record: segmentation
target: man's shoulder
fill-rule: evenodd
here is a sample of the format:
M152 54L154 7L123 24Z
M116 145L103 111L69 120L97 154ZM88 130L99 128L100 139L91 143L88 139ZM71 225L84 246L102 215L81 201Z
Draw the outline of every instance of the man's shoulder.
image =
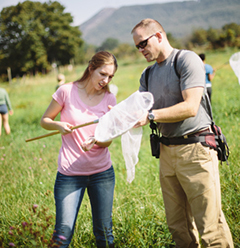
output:
M204 68L203 63L201 59L195 52L188 50L182 50L180 55L179 56L177 63L178 67L185 67L194 68L200 66L203 68Z
M198 61L200 59L198 55L194 52L190 50L188 50L182 49L180 55L179 54L179 59L183 59L181 60L188 59L196 59L197 57Z

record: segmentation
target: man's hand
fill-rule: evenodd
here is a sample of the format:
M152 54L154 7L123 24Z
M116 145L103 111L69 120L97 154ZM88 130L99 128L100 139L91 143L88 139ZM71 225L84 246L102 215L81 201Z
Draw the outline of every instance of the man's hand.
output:
M149 123L148 116L148 111L134 126L134 128L136 128L144 126L148 124Z

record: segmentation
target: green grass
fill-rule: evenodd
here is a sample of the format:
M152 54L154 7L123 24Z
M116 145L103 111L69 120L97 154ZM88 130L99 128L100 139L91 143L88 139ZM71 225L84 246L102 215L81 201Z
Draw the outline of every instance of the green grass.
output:
M39 124L41 117L49 103L56 84L56 78L54 74L46 76L39 76L15 82L10 86L4 84L0 85L8 90L15 114L9 118L12 132L8 137L4 133L0 138L0 196L0 247L8 247L9 242L15 243L17 247L46 247L50 240L54 225L55 208L53 194L53 188L57 167L57 159L61 141L58 135L26 143L25 139L35 137L47 133ZM145 127L134 181L130 185L126 181L126 171L124 161L122 156L120 138L115 139L110 147L111 154L116 176L116 183L113 212L113 221L116 246L129 248L138 247L174 247L166 222L158 175L158 160L152 157L150 153L149 138L150 131L149 127ZM229 59L233 51L227 50L216 53L212 52L207 53L207 62L216 68L220 67L213 81L213 90L212 103L214 120L222 129L228 141L231 153L229 159L230 165L220 164L220 170L222 193L222 206L233 236L235 247L240 248L239 238L240 234L240 185L239 181L240 173L239 159L240 141L239 127L240 109L240 85L229 64L225 64ZM119 68L113 80L119 88L117 100L121 101L138 89L140 74L148 64L144 60L134 61L128 61L119 61ZM90 205L86 195L81 207L71 247L80 248L86 248L95 247L95 242L92 230ZM64 71L68 82L79 78L85 66L78 66L72 72ZM22 222L28 222L28 227L22 227ZM34 204L38 205L35 213L32 208ZM15 227L11 231L10 227Z

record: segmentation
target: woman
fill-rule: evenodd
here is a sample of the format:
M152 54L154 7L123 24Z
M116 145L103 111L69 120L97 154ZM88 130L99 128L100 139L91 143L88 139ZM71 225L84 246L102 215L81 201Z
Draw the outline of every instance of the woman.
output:
M4 127L4 128L7 135L10 134L11 131L10 128L8 114L8 109L10 115L13 115L13 111L12 109L10 100L7 92L4 88L0 88L0 135L1 137L2 122Z
M81 78L75 82L64 84L53 94L53 98L49 106L41 119L41 126L48 130L59 130L62 135L62 145L59 153L58 162L58 170L54 190L56 209L56 221L54 235L54 240L59 243L63 244L59 247L68 247L71 241L78 212L86 189L90 200L92 211L93 230L97 243L97 247L114 247L112 229L112 209L115 180L114 170L111 163L110 154L107 148L112 142L101 143L95 140L94 135L96 124L73 130L70 129L74 126L96 120L109 111L108 105L116 105L116 99L114 95L109 92L108 85L117 70L117 61L113 55L105 51L102 51L95 54L89 62L89 64ZM61 113L61 121L53 121L60 111Z

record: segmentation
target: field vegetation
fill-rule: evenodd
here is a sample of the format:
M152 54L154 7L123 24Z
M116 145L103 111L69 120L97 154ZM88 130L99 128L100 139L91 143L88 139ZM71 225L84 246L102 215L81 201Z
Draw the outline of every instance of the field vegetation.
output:
M0 138L0 166L1 170L0 177L0 247L8 247L12 246L28 248L37 247L57 247L57 244L53 245L50 238L54 228L55 207L53 193L53 187L56 174L58 153L61 143L61 137L58 135L26 143L26 139L38 136L47 133L39 124L41 117L51 100L56 84L56 75L53 71L51 74L26 78L13 81L11 85L2 82L0 87L4 87L8 91L13 107L14 115L10 117L11 134L7 136L4 132ZM120 138L115 139L110 147L111 156L116 175L116 182L113 212L113 221L115 240L117 247L129 248L144 247L156 247L167 248L174 247L166 222L163 202L158 175L159 167L159 161L151 156L149 142L150 127L146 126L144 132L134 181L129 185L126 180L126 169L122 155ZM230 149L229 166L225 163L219 164L222 190L222 207L231 230L236 248L240 248L240 206L240 130L239 126L240 118L240 86L236 77L228 62L231 55L237 51L226 49L221 51L209 52L206 55L207 62L217 69L213 84L212 108L215 122L221 127L227 139ZM127 59L119 61L119 68L113 80L119 89L117 97L118 102L122 101L138 89L140 75L144 68L148 65L144 59ZM95 240L92 232L91 215L91 210L87 195L85 195L80 211L71 247L78 248L86 248L95 247ZM67 81L77 80L85 69L84 65L75 67L72 71L62 69Z

